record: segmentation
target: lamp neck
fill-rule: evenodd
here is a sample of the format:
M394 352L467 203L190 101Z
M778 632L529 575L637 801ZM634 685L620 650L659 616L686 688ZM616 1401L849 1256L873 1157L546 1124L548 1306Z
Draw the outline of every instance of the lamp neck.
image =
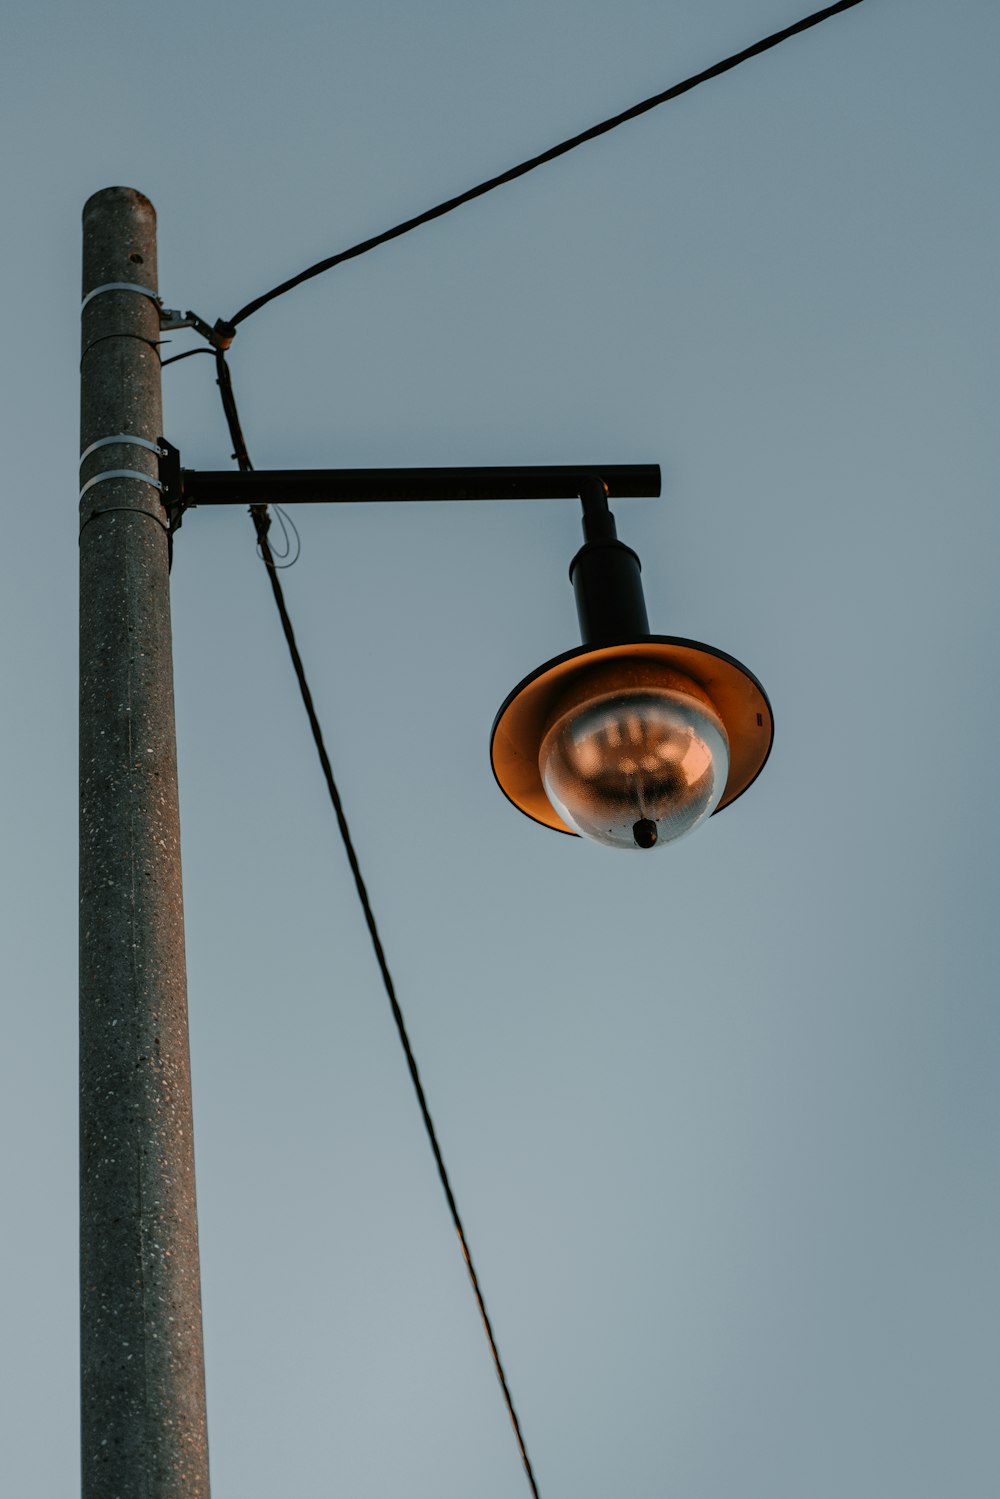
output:
M580 495L583 513L582 520L585 543L608 540L615 540L617 536L615 519L608 506L608 486L601 478L594 476L581 481Z
M641 580L641 565L637 554L617 539L615 520L608 506L607 487L599 477L582 480L581 495L585 543L570 564L570 576L574 589L582 640L585 645L610 644L632 640L650 634Z

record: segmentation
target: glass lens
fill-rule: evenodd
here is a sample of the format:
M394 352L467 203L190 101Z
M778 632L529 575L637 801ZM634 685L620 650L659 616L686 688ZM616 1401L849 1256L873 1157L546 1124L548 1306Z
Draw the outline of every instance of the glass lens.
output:
M653 686L604 694L573 707L553 720L542 741L538 763L546 793L557 812L574 831L608 846L646 849L682 837L712 813L722 796L728 774L728 745L722 722L708 705L678 689Z

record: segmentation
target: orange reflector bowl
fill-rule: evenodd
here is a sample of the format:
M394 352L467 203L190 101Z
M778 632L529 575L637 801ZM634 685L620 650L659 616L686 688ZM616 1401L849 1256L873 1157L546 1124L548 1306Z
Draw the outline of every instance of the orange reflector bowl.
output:
M577 836L551 805L544 788L538 759L544 734L565 701L583 701L591 677L597 692L607 692L609 683L622 690L641 689L645 682L663 681L665 672L692 683L698 697L707 698L725 729L729 752L728 778L715 811L722 811L749 787L766 763L773 739L773 716L764 688L746 667L720 650L678 637L644 636L633 641L601 646L581 646L549 661L525 678L507 697L494 720L490 748L493 773L505 796L528 817L557 831Z

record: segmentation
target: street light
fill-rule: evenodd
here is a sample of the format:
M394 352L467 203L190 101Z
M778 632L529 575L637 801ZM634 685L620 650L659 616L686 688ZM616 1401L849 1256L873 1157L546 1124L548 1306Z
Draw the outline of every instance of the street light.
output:
M654 496L660 494L660 469L654 465L569 466L257 471L205 471L183 468L177 448L160 438L159 487L174 533L188 509L206 505L265 505L277 502L322 503L511 500L580 497L585 541L569 567L584 645L548 662L524 679L504 701L493 725L490 750L494 776L509 801L536 822L613 847L649 849L675 840L738 797L758 775L770 751L774 726L768 697L754 675L727 654L689 640L649 634L638 555L618 539L607 496Z
M638 556L618 539L603 480L593 476L582 485L584 545L570 564L583 645L541 665L512 690L496 715L491 740L491 761L498 784L515 807L540 824L612 847L648 849L677 840L737 798L759 774L770 752L774 722L765 690L749 670L724 652L689 640L649 634Z
M686 640L649 634L638 555L618 539L607 496L654 496L660 493L660 472L656 465L610 465L595 471L581 466L253 471L203 471L183 468L177 448L160 438L159 486L173 533L188 509L206 505L265 505L277 502L322 503L511 500L580 497L585 541L570 567L584 645L539 667L507 696L492 727L491 758L495 778L509 800L536 822L613 847L648 849L677 839L736 798L761 771L774 737L770 705L761 684L744 666L718 650Z

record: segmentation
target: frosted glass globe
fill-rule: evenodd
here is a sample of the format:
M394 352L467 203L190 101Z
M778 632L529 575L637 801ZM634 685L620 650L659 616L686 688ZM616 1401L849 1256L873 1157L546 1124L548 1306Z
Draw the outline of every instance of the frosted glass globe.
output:
M541 741L539 767L546 794L558 814L573 831L607 846L636 849L658 846L689 833L715 810L725 788L730 765L725 728L704 692L681 676L625 683L603 691L598 680L585 696L578 690L572 699L557 705Z

